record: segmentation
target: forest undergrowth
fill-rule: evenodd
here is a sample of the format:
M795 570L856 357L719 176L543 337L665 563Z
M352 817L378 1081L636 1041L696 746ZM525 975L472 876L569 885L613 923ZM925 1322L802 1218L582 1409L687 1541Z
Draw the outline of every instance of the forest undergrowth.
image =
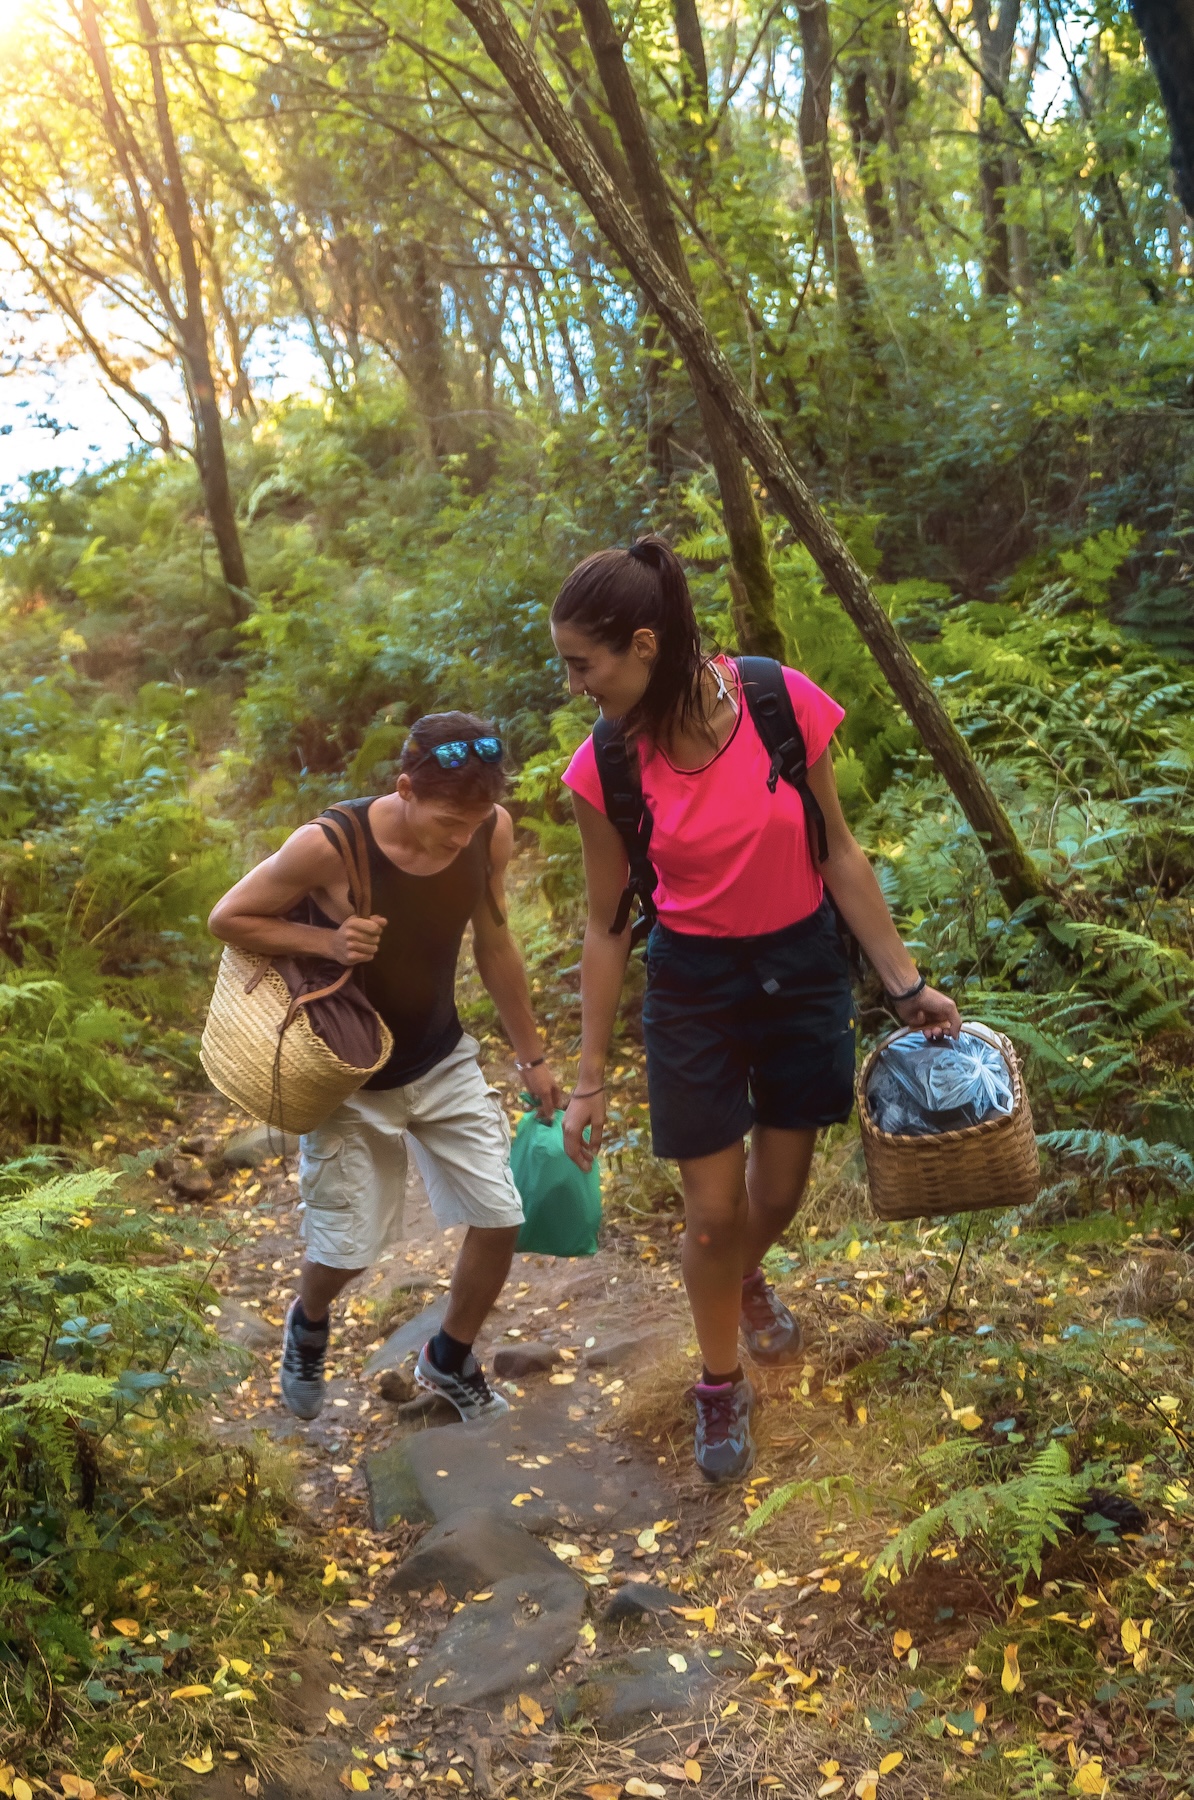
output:
M748 1646L758 1666L713 1758L728 1790L919 1794L911 1775L979 1794L1181 1792L1194 1766L1194 1501L1190 1435L1194 1392L1194 1037L1190 1022L1194 673L1124 616L1138 535L1102 518L1038 551L984 599L915 577L892 556L879 513L842 507L839 519L1059 897L1008 917L971 834L803 552L768 526L788 654L849 706L837 766L848 812L921 966L1020 1049L1040 1138L1044 1181L1032 1208L922 1226L878 1226L869 1214L854 1128L829 1134L799 1226L771 1261L809 1323L806 1365L768 1377L758 1473L691 1571L707 1631ZM284 1455L213 1453L203 1439L201 1403L238 1368L208 1330L204 1276L219 1242L151 1202L147 1164L184 1131L212 950L202 921L238 869L333 797L384 788L410 718L439 704L494 711L513 749L525 885L518 916L539 1002L563 1068L577 1050L578 852L559 777L588 717L562 698L543 629L560 564L593 540L626 535L642 520L623 454L604 444L581 494L578 432L543 469L522 443L483 492L425 473L379 394L343 413L283 410L242 444L246 535L262 599L248 627L215 624L193 578L194 486L177 465L147 463L39 491L10 507L0 744L0 1124L7 1162L0 1201L0 1791L123 1794L200 1779L224 1754L264 1758L295 1610L319 1605L321 1548L290 1506ZM675 1253L675 1182L647 1153L635 968L619 1025L607 1186L610 1228L624 1254L654 1263ZM672 497L710 640L731 641L719 516L700 479ZM687 1455L685 1345L647 1392L629 1396L623 1423ZM547 1789L640 1787L565 1733ZM858 996L865 1041L886 1028L876 983ZM469 993L470 1025L493 1032L485 1000Z

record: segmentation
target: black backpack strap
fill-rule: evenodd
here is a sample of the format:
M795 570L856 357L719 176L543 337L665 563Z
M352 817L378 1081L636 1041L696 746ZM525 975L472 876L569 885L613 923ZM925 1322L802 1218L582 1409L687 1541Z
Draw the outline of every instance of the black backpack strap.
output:
M735 659L750 716L771 761L767 787L773 794L781 778L799 793L805 814L810 847L815 864L826 861L829 852L823 811L809 783L806 746L785 681L782 666L775 659L759 656L740 656Z
M629 866L629 877L609 932L617 937L626 929L636 899L641 911L631 940L637 944L655 921L654 893L658 877L648 854L654 824L623 735L615 723L599 717L592 734L595 756L607 815L622 839Z

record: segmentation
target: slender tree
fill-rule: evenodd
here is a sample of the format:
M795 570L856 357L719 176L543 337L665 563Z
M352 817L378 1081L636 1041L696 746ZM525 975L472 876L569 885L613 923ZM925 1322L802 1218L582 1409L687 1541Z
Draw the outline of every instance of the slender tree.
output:
M719 486L726 529L730 543L735 620L742 648L750 653L783 656L784 640L775 615L775 592L765 537L739 444L699 371L689 365L689 375ZM577 0L611 114L617 128L643 223L672 276L695 305L695 292L674 212L645 119L606 0Z
M777 504L860 632L980 840L1004 901L1014 909L1051 891L1023 847L1007 815L925 675L874 594L867 577L819 506L773 431L747 396L713 337L693 295L677 281L595 157L508 18L500 0L454 0L475 29L535 130L555 156L627 269L652 300L690 367L702 380Z
M1194 0L1131 0L1133 12L1160 88L1171 130L1172 158L1176 190L1188 216L1194 219Z

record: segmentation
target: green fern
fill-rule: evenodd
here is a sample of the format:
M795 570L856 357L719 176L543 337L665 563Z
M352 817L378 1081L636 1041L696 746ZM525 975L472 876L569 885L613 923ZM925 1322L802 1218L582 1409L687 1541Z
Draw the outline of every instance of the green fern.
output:
M869 1491L858 1486L850 1475L845 1475L817 1480L805 1479L782 1484L764 1499L741 1528L739 1535L744 1538L754 1537L770 1522L794 1503L807 1499L816 1499L827 1512L833 1507L836 1498L844 1498L856 1516L860 1516L874 1497Z
M1072 1474L1066 1446L1055 1439L1031 1459L1024 1473L1007 1480L966 1487L927 1509L884 1547L867 1576L863 1591L871 1594L879 1581L900 1569L908 1574L947 1536L959 1543L979 1539L996 1565L1002 1568L1018 1592L1032 1575L1039 1576L1045 1546L1055 1546L1067 1526L1067 1518L1083 1507L1089 1485Z

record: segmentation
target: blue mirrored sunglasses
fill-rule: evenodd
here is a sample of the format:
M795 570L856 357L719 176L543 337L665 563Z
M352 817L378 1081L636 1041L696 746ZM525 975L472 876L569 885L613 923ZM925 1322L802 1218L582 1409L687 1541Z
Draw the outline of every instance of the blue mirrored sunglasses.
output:
M493 765L501 762L503 754L503 744L498 736L482 736L469 740L453 740L430 747L419 762L434 759L443 770L458 770L464 767L471 751L482 763Z

